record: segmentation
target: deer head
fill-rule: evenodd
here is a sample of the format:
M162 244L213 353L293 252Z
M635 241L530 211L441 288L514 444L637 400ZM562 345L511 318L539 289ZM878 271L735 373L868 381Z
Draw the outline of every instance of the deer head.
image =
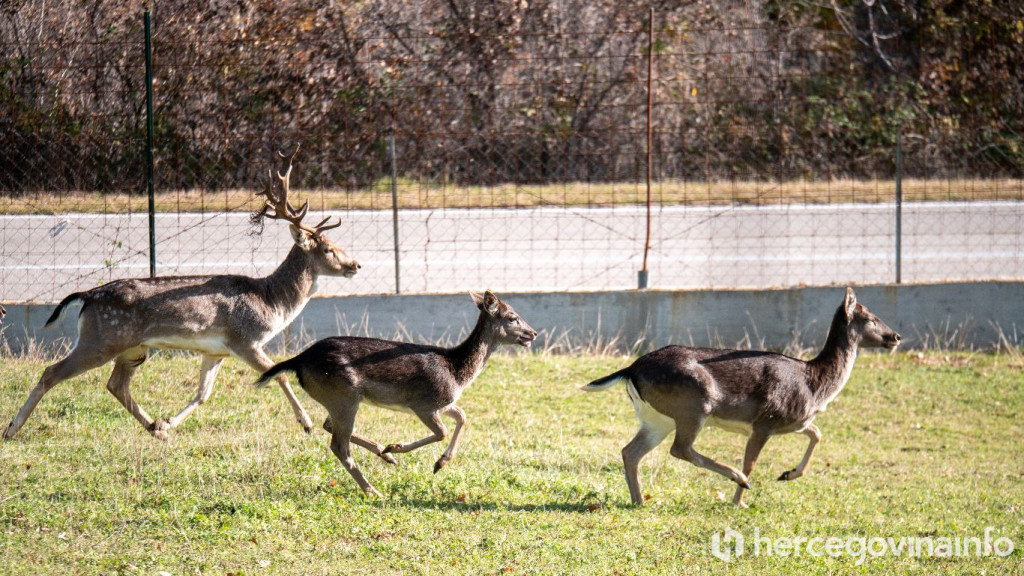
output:
M530 347L538 333L524 322L512 307L497 298L497 296L488 289L483 296L474 292L470 294L474 302L480 310L490 318L492 328L496 333L498 341L503 344L518 344L525 347Z
M329 216L312 228L301 223L308 210L309 204L308 199L299 209L295 209L288 200L290 189L290 176L293 166L293 160L299 150L298 144L294 152L287 157L288 165L284 174L278 171L275 179L273 171L268 170L268 179L264 190L256 195L264 197L264 206L253 215L254 222L260 222L263 217L287 221L296 246L304 252L311 256L316 264L316 271L319 275L353 277L360 268L359 263L347 255L344 250L324 235L326 231L341 226L341 219L331 225ZM277 152L283 158L287 158L283 153Z
M900 344L901 337L876 315L869 311L867 307L857 302L856 296L852 288L848 287L842 307L853 341L865 347L882 347L890 349L894 349Z

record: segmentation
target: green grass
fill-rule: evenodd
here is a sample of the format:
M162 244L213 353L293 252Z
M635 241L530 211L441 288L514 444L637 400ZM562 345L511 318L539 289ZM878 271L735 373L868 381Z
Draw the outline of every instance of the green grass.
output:
M630 507L618 451L635 434L636 422L624 390L584 395L575 387L626 364L627 358L514 354L496 356L460 402L470 419L459 456L437 476L431 469L444 446L434 445L400 456L395 468L356 447L356 462L387 499L366 499L327 448L326 433L302 434L278 388L250 388L254 373L231 359L221 372L214 396L163 444L151 438L103 387L109 370L97 370L62 384L46 396L15 440L0 442L0 574L454 574L693 574L724 571L726 564L711 555L711 537L730 526L751 538L755 528L765 537L981 537L989 525L1018 545L1010 557L929 558L869 557L859 566L855 558L742 556L729 565L739 574L981 574L1024 572L1024 461L1021 450L1024 385L1019 355L909 353L862 356L844 393L816 421L825 436L806 477L784 484L773 479L799 461L806 444L802 435L782 436L769 442L753 475L748 510L730 505L733 488L724 478L669 457L667 442L644 460L640 475L650 499L644 508ZM193 396L199 360L185 355L157 355L140 369L133 396L153 414L167 417ZM17 411L45 363L5 357L0 383L0 415L5 421ZM383 443L421 438L427 431L414 417L364 406L356 426ZM744 440L719 430L706 430L697 443L702 452L738 466ZM314 421L322 421L324 410L299 392Z
M559 206L605 206L645 204L647 196L646 185L638 182L605 183L505 184L493 186L457 186L401 179L397 186L398 208L404 209ZM890 203L895 201L895 182L886 180L776 181L685 181L671 180L653 183L650 199L658 205L686 205L690 206L815 204L830 203ZM143 194L36 191L13 197L0 197L0 214L118 213L147 212L149 199ZM1024 181L1007 179L957 179L935 180L907 179L902 182L903 199L908 202L943 201L1024 200ZM155 197L155 211L160 212L250 211L258 207L251 190L237 189L212 192L192 190L158 192ZM294 190L292 196L296 205L308 199L313 210L392 210L391 182L383 180L374 186L355 189Z

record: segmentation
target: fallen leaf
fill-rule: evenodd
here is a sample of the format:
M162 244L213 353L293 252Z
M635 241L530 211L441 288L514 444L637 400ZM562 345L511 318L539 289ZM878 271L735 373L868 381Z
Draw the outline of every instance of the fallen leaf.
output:
M457 497L455 501L458 503L466 503L468 496L466 492L462 493Z
M591 504L586 507L589 512L593 512L601 509L601 506L598 504Z

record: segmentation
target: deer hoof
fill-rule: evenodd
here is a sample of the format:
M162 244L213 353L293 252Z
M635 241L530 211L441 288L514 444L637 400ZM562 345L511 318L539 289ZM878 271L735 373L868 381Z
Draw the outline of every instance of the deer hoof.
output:
M745 480L741 482L737 482L739 486L747 490L751 490L751 486L750 486L749 482Z
M439 472L449 461L450 463L450 459L443 456L435 463L434 470L435 474Z
M781 481L788 481L792 479L795 479L795 476L791 477L794 474L795 470L790 470L781 474L779 478L776 480Z
M393 452L399 452L401 448L400 444L395 443L387 445L382 451L382 455L384 455Z
M13 438L15 432L13 431L14 427L14 421L10 422L3 435L4 439L8 439Z
M382 452L379 456L386 462L393 465L397 465L397 461L394 457L389 454L382 451Z
M372 486L368 486L365 490L365 496L375 498L384 499L384 496L377 490Z
M163 441L168 441L168 433L171 429L171 426L169 422L165 420L159 420L153 422L148 429L152 436L157 439Z

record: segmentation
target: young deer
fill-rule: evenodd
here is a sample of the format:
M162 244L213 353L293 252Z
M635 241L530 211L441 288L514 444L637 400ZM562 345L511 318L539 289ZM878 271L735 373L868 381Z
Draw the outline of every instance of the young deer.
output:
M797 432L809 437L809 444L802 460L796 468L782 474L778 480L794 480L803 475L822 434L812 421L844 387L853 368L859 346L896 348L901 337L857 301L853 290L848 287L844 301L835 313L824 348L813 360L807 362L769 352L667 346L639 358L631 366L585 385L582 389L592 391L607 389L618 381L624 381L640 423L640 431L622 450L625 474L632 501L636 506L644 504L637 473L640 460L675 430L671 455L725 476L738 484L733 503L743 506L743 491L750 489L748 478L769 436ZM705 424L748 436L742 472L698 453L692 445Z
M230 275L123 279L64 297L46 323L50 326L73 301L83 302L78 321L78 340L67 357L46 368L27 400L3 434L8 439L17 433L45 393L61 382L114 360L113 372L106 387L153 436L166 441L167 431L179 425L195 408L209 399L216 374L225 357L234 356L261 372L274 365L262 348L297 316L316 289L318 276L353 276L361 266L323 234L341 223L328 224L327 218L311 229L300 223L308 209L308 201L298 211L287 201L294 153L288 159L287 172L276 174L281 186L275 187L272 177L260 195L265 197L264 207L254 215L255 222L265 217L288 221L295 243L283 263L268 277L258 278ZM177 416L156 422L133 400L128 386L135 371L146 360L149 347L197 351L203 355L197 395ZM283 375L278 381L302 427L309 433L313 425Z
M276 365L262 375L256 385L261 385L282 372L294 372L304 390L327 409L329 417L324 426L332 435L330 448L365 493L380 496L379 492L366 480L351 457L350 442L359 445L390 463L396 463L390 453L404 453L444 439L448 432L440 416L449 416L456 421L450 444L435 464L435 473L453 459L466 418L463 410L455 404L483 367L490 354L501 344L516 344L529 347L538 334L522 320L512 308L488 291L484 295L470 294L480 311L475 328L466 340L453 349L359 337L334 337L320 340L298 355ZM353 432L355 416L361 401L393 410L413 412L430 430L430 435L417 441L391 444L386 447Z

